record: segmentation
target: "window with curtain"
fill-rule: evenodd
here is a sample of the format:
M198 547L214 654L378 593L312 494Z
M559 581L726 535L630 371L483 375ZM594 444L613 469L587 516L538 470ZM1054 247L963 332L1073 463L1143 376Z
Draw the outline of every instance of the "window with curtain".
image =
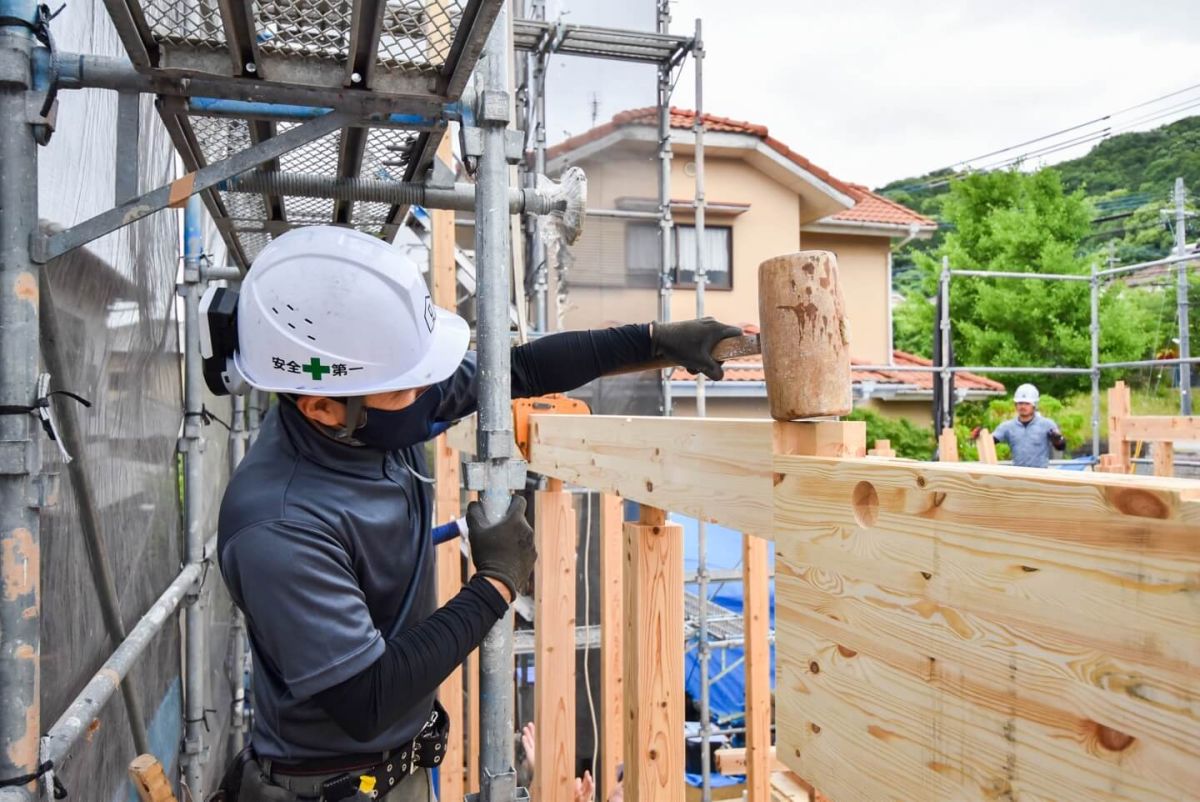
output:
M659 282L660 247L659 242L659 226L655 224L629 223L626 227L626 265L628 286L637 287L657 287Z
M732 228L728 226L704 226L704 265L707 278L706 288L732 289ZM677 225L675 229L676 261L675 280L676 286L684 287L695 286L697 232L694 225Z

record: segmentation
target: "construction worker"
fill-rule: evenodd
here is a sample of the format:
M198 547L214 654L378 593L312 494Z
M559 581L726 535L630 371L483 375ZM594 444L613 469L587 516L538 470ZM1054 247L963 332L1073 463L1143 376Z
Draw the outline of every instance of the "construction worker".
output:
M1019 386L1014 394L1017 417L1006 421L999 425L993 434L994 441L1010 444L1013 466L1043 468L1048 468L1052 447L1061 451L1066 449L1066 441L1057 423L1037 412L1040 395L1038 390L1034 385L1026 383ZM973 440L979 436L980 427L976 427L970 435Z
M228 361L229 380L277 394L279 401L263 420L258 438L230 480L220 511L218 556L223 579L246 621L253 658L254 722L250 746L226 774L225 801L378 798L399 802L433 799L428 769L441 761L449 722L433 697L438 686L475 648L528 582L536 556L522 498L516 496L503 519L489 523L477 502L468 506L467 525L476 574L451 601L437 609L431 531L432 500L423 447L436 429L476 411L481 380L466 321L433 305L419 270L387 243L346 227L307 227L276 236L255 261L237 297L237 348ZM661 358L719 379L723 370L710 356L714 343L741 330L708 319L549 335L512 349L511 388L515 398L572 390L616 368Z

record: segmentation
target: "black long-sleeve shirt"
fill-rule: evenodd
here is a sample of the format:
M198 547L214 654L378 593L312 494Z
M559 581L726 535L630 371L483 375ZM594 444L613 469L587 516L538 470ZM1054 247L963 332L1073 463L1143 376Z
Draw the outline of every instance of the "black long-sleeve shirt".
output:
M371 742L409 712L415 700L427 698L479 643L508 607L499 593L485 578L474 577L451 601L415 626L398 631L386 639L383 655L365 669L314 696L314 700L355 741ZM628 325L609 329L552 334L511 350L512 396L532 397L575 389L615 369L649 360L651 351L649 325ZM451 421L474 411L478 396L476 366L470 354L461 369L440 387L444 399L436 418Z

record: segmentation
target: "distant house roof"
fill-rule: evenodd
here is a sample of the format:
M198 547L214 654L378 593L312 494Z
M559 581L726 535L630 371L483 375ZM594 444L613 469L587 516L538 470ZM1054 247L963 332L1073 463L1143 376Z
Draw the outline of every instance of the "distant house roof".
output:
M747 135L758 139L772 152L847 198L849 202L842 204L843 208L816 221L812 228L880 227L884 229L910 230L927 236L938 227L935 221L871 191L865 186L841 180L770 135L767 126L704 113L701 118L705 132ZM658 112L655 106L619 112L609 121L555 145L547 150L547 158L553 160L600 141L626 127L657 126ZM697 116L693 110L671 107L670 112L670 128L677 130L692 130Z

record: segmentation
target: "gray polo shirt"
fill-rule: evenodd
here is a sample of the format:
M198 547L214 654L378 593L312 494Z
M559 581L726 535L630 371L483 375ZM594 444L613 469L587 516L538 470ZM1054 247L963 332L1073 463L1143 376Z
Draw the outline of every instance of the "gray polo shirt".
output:
M995 441L1007 443L1011 448L1013 466L1043 468L1048 467L1052 452L1049 434L1060 429L1052 419L1046 418L1035 412L1034 417L1027 423L1022 423L1018 418L1010 419L998 426L993 435Z
M409 713L372 742L353 741L311 697L358 674L382 656L388 638L421 622L436 610L430 488L412 474L428 475L422 444L389 453L339 444L314 428L291 403L278 404L266 415L258 438L229 482L220 512L218 553L222 574L235 602L245 615L254 664L253 693L255 712L252 742L260 757L295 760L384 751L413 738L432 710L433 694L413 699ZM439 386L444 398L432 420L451 421L475 411L475 356L470 353L456 374Z

